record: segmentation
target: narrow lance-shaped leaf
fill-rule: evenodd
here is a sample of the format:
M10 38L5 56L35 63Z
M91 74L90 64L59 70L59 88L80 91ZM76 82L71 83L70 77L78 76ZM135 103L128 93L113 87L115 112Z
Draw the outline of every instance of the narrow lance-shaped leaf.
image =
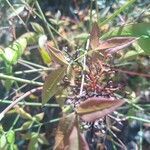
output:
M65 75L66 67L62 67L58 68L59 69L53 71L46 77L43 88L42 95L42 103L43 105L48 102L49 99L56 93L58 89L57 88L58 86L57 85L64 76Z
M54 150L58 150L65 149L66 144L68 145L69 136L72 131L75 121L75 113L71 113L71 114L63 116L59 123L58 128L56 133L55 142Z
M93 121L97 119L105 116L112 112L119 107L125 103L124 101L120 100L113 100L109 98L97 97L93 97L89 98L80 104L76 109L77 114L80 116L81 116L82 119L86 121Z
M83 134L81 133L79 128L77 124L77 121L76 121L71 133L69 137L69 147L68 145L69 149L70 150L89 150L89 147Z
M119 28L114 28L102 36L101 39L104 39L116 36L128 36L137 37L139 38L138 41L139 46L148 54L150 54L150 49L149 45L150 41L150 23L148 23L144 22L146 23L142 23L130 24L125 26L117 27Z
M111 54L119 51L120 50L121 50L129 46L138 39L131 37L117 37L119 38L115 37L117 38L113 38L109 40L110 44L111 46L111 44L115 46L114 47L108 48L106 51L106 53L110 53ZM108 42L108 40L105 41ZM118 46L117 44L118 42ZM115 45L116 43L116 47Z
M37 32L39 34L44 34L44 30L42 26L35 22L31 22L31 25L35 32Z
M64 65L68 65L68 63L63 54L61 51L53 47L48 43L47 42L46 49L47 51L52 58L53 61L59 64Z
M100 30L98 24L95 22L93 25L92 29L90 33L90 45L92 49L95 49L99 46L100 42L99 43Z
M52 63L52 60L50 55L47 51L45 47L45 45L47 41L47 36L45 35L40 35L38 42L39 47L39 51L43 60L43 61L45 64L49 64Z

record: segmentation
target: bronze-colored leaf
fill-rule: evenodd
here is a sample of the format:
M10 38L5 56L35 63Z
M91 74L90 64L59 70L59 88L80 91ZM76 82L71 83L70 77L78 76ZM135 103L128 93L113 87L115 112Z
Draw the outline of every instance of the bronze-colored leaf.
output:
M98 48L100 50L106 50L107 53L113 53L118 51L119 50L127 47L135 41L136 41L136 38L132 37L116 37L109 39L103 42L102 41Z
M78 128L76 127L78 126L74 126L72 131L69 137L69 147L68 145L69 149L70 150L89 150L89 147L83 134L81 134Z
M100 43L99 42L100 30L98 24L95 22L93 25L92 29L90 33L90 45L92 49L94 49L98 48L98 47Z
M64 115L60 121L57 129L55 139L55 143L54 150L61 150L65 149L65 146L69 144L69 138L70 134L72 131L75 121L76 116L75 113L72 113L68 115Z
M59 64L64 65L68 65L68 63L63 54L61 51L53 47L48 43L47 42L46 49L47 51L52 58L53 61Z
M60 67L62 68L58 68L58 69L53 71L46 77L43 88L42 93L42 103L43 105L48 102L48 101L58 90L58 85L57 85L64 76L65 74L65 72L67 68L65 67Z
M99 118L103 117L112 112L120 106L124 104L125 102L121 100L113 100L109 98L99 97L93 97L89 98L80 104L76 109L77 114L81 116L81 118L85 120L86 121L93 121Z

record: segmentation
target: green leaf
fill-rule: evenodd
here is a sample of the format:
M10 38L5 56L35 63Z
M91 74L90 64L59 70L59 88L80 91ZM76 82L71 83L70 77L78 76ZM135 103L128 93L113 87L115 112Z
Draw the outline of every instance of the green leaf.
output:
M5 134L3 134L2 136L1 134L0 141L0 149L4 149L7 145L7 142Z
M7 140L9 144L11 144L15 142L15 132L12 130L10 130L7 134Z
M27 41L28 46L29 45L33 45L37 43L38 43L38 41L39 35L34 32L26 32L28 33L24 33L20 38L25 38Z
M39 34L44 34L44 30L42 26L35 22L31 22L31 25L35 32Z
M150 54L150 49L149 45L150 41L150 23L135 23L137 24L132 24L116 28L113 29L102 36L101 38L104 39L116 36L126 36L139 37L138 43L141 48L148 54Z
M48 43L46 49L49 54L52 58L53 61L59 64L68 66L69 65L62 52L59 50L53 47Z
M21 38L17 39L17 40L13 42L13 44L8 47L4 49L4 56L6 60L9 64L16 64L19 58L20 58L24 51L27 45L27 42L25 38Z
M38 136L39 134L38 133L34 133L34 135L33 133L29 143L28 148L28 150L37 150L39 146L38 141Z
M34 121L26 121L21 127L22 130L24 130L28 129L32 126L33 122Z
M53 71L46 77L43 88L42 95L42 103L43 105L48 102L49 99L57 92L58 88L58 87L57 85L64 76L67 68L65 67L62 67L58 68L59 69Z
M133 44L133 45L135 49L135 50L126 51L128 52L124 54L120 59L121 60L128 60L131 59L129 60L134 59L139 55L144 54L143 48L142 50L141 47L136 43Z
M4 80L4 86L6 89L6 91L9 91L11 89L12 85L14 82L14 80L13 80L8 79ZM13 65L9 64L6 63L5 67L5 71L7 75L12 75L13 74L12 71L12 66Z
M15 112L19 114L22 118L32 120L34 118L22 108L18 106L16 107L15 108Z
M38 122L42 120L44 116L44 115L43 111L42 113L37 114L34 116L35 118Z
M49 143L45 137L45 134L39 134L38 141L41 145L42 144L49 145Z

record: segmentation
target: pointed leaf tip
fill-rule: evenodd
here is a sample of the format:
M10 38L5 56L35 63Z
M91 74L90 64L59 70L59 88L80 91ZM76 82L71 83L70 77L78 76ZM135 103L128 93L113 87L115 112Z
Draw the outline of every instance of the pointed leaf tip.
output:
M114 100L109 98L97 97L92 97L90 98L89 98L83 102L77 107L76 111L77 113L83 120L88 121L93 121L99 118L101 118L107 115L112 112L125 103L124 101L120 100Z

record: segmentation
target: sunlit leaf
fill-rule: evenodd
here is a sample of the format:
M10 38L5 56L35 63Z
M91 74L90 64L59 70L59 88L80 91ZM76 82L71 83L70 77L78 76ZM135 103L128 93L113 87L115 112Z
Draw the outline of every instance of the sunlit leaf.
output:
M45 45L47 41L47 36L45 35L41 35L39 38L38 42L40 49L39 47L39 51L43 60L45 64L50 64L52 61L51 55L48 53L45 47Z
M14 80L7 79L5 80L4 80L3 84L4 82L4 86L8 92L10 90L14 82ZM5 67L5 73L8 75L12 75L13 73L13 68L11 64L6 64Z
M143 56L145 54L143 50L144 49L140 49L142 48L135 42L133 45L135 49L135 50L126 51L128 52L126 53L122 56L121 60L125 60L132 59L136 58L137 56L142 54Z
M72 131L75 121L75 113L71 113L71 114L63 116L59 123L55 138L55 143L54 150L64 149L65 145L68 144L69 136Z
M34 133L34 135L33 133L28 146L28 150L37 150L39 146L38 140L38 136L39 134L38 133Z
M22 110L24 109L18 106L15 107L15 112L19 114L22 118L32 120L33 117L28 113L24 110Z
M125 103L123 100L113 100L109 98L97 97L92 97L90 98L89 98L80 104L76 109L77 114L81 116L81 118L85 120L86 121L93 121L97 119L105 116L112 112L119 107Z
M104 39L116 36L128 36L137 37L139 38L138 41L139 46L148 54L150 54L150 49L149 45L150 41L150 23L146 23L147 22L143 23L140 23L132 24L116 28L113 29L108 32L101 37L103 39Z
M13 130L9 130L11 131L7 132L7 139L8 143L12 144L13 143L15 142L15 132Z
M89 37L89 34L87 33L83 33L76 35L74 38L74 39L85 40Z
M33 121L26 121L21 127L22 130L25 130L31 127L33 123Z
M53 47L48 43L46 49L49 54L52 58L53 61L59 64L64 65L68 65L68 63L66 59L61 51Z
M21 38L17 39L17 40L13 42L13 44L8 47L4 49L4 56L7 62L11 64L16 64L19 58L20 58L24 51L27 45L27 42L25 38Z
M27 42L28 45L33 45L37 43L38 43L38 41L39 35L34 32L27 32L23 34L20 38L25 38Z
M90 45L92 49L96 49L99 45L100 44L99 40L100 34L100 30L98 24L95 22L90 33Z
M5 133L4 135L3 133L0 137L0 147L1 149L5 149L7 146L7 142Z
M33 117L35 117L37 121L41 121L43 119L44 115L43 111L42 113L37 114Z
M41 145L42 144L49 145L49 144L46 138L45 139L45 134L39 134L38 141Z
M32 25L33 30L39 34L44 34L44 30L42 26L35 22L31 22L31 27Z
M57 92L58 88L58 87L57 85L64 76L65 75L66 67L62 67L58 68L59 69L53 71L46 77L43 88L42 95L42 103L43 105L48 102L49 99Z

